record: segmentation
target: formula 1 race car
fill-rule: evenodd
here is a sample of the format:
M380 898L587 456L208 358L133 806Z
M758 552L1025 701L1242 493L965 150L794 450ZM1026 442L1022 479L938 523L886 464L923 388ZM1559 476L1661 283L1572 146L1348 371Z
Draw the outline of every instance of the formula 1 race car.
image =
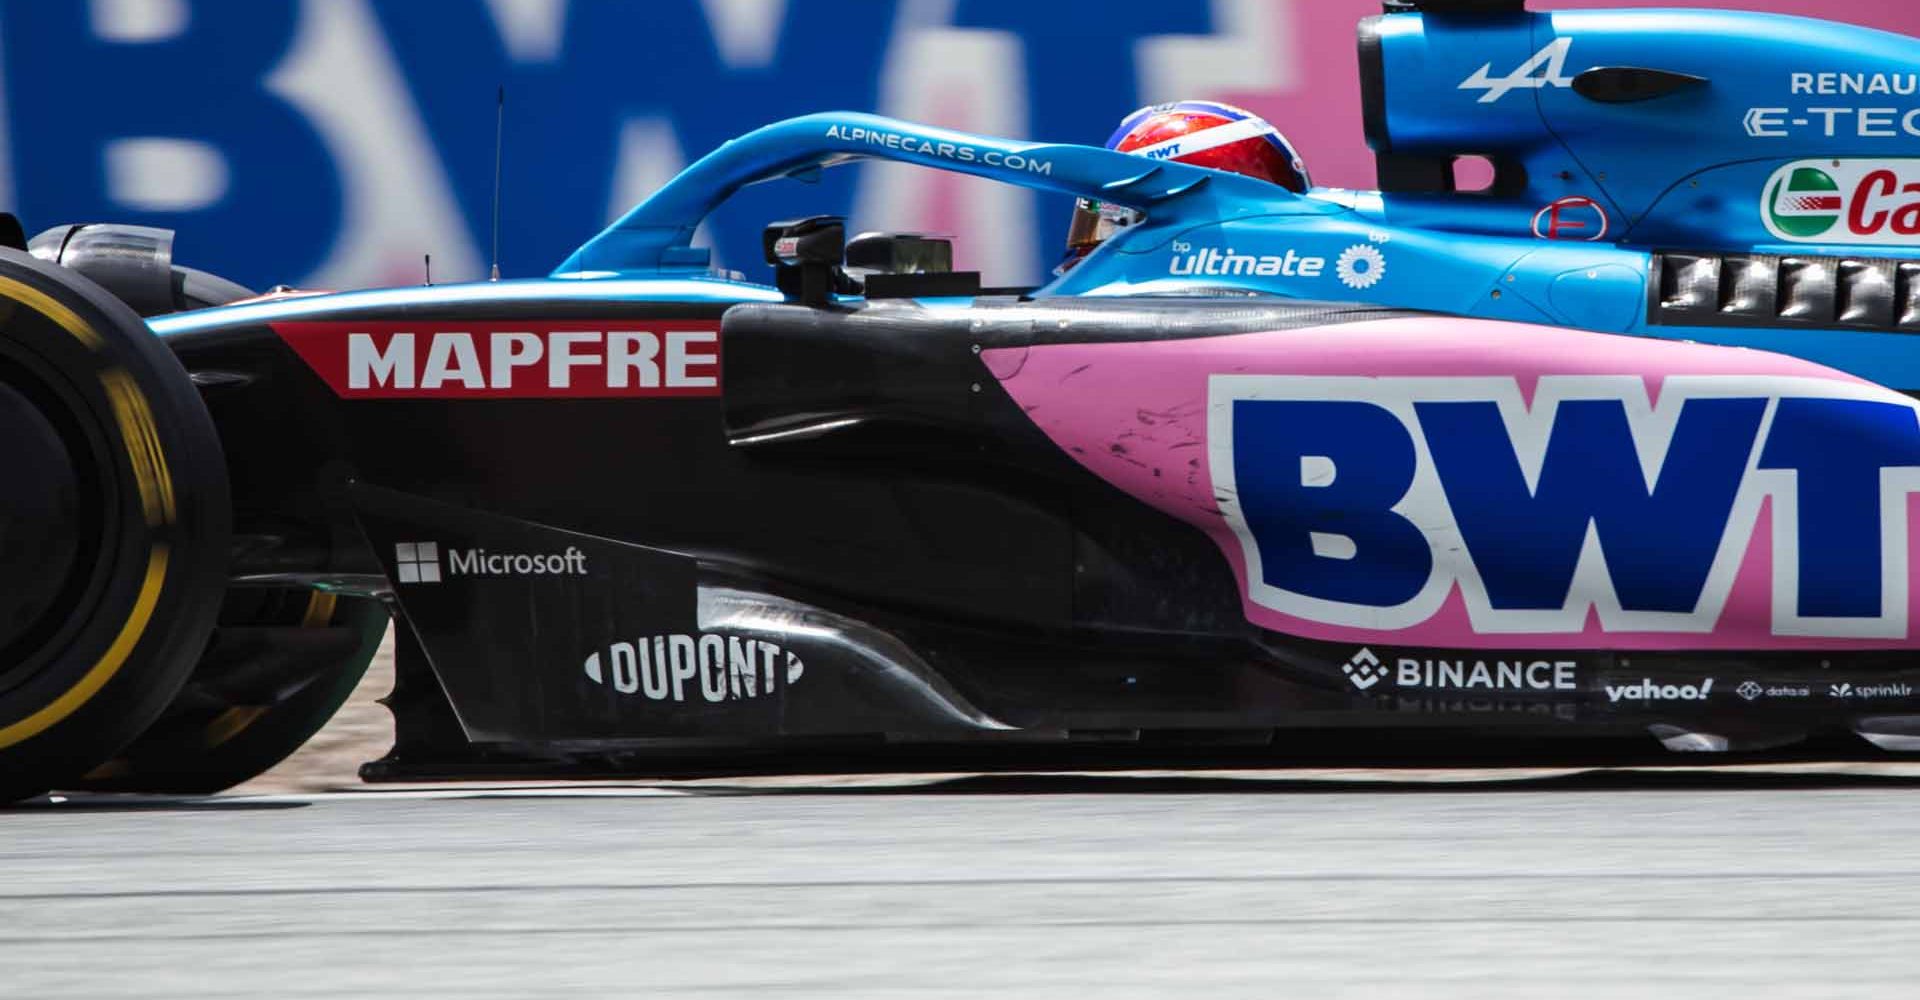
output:
M1807 20L1714 12L1527 12L1520 0L1397 0L1359 29L1367 129L1383 190L1290 192L1246 177L1088 147L1006 141L847 112L794 118L743 136L700 160L540 280L260 297L171 262L169 234L125 227L60 227L0 255L0 650L0 785L13 797L55 787L206 791L258 774L316 732L363 673L390 612L398 624L397 742L368 778L685 773L703 768L898 767L924 759L1144 760L1226 745L1284 762L1291 747L1360 732L1377 751L1406 754L1442 735L1600 738L1738 755L1824 740L1865 752L1920 750L1915 574L1920 571L1920 157L1920 45L1905 37ZM1049 285L997 290L952 269L950 243L809 217L767 227L771 286L716 275L690 239L701 219L739 187L864 157L909 162L1127 207L1141 217ZM1490 190L1453 191L1453 161L1473 153L1495 165Z

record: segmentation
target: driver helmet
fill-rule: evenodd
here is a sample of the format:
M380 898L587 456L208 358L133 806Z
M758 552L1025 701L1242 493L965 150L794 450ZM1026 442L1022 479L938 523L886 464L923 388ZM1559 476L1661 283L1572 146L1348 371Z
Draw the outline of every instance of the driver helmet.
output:
M1271 182L1295 193L1305 193L1312 184L1303 159L1284 135L1270 123L1245 109L1217 102L1186 101L1144 107L1126 117L1105 144L1109 149L1246 175ZM1066 256L1055 273L1063 273L1119 229L1140 221L1140 214L1123 206L1079 198L1069 231Z

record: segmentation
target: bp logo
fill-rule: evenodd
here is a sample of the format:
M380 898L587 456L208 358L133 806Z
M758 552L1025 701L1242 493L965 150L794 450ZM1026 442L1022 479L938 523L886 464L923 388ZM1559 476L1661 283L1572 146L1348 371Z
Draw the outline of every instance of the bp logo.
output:
M1368 244L1357 244L1346 249L1336 260L1336 276L1347 287L1357 290L1369 289L1380 282L1386 275L1387 262L1383 253L1375 246Z
M1825 170L1809 166L1794 167L1785 177L1776 176L1768 196L1767 209L1772 228L1782 235L1792 238L1809 239L1826 234L1840 222L1844 207L1844 200L1838 182Z

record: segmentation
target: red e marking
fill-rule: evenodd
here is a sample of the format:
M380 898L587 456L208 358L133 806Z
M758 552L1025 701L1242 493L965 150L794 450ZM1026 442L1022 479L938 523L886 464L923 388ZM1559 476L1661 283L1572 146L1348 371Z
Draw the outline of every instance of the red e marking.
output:
M1587 196L1569 196L1558 199L1536 213L1532 220L1532 232L1538 238L1553 240L1599 241L1605 237L1609 228L1609 217L1597 201Z

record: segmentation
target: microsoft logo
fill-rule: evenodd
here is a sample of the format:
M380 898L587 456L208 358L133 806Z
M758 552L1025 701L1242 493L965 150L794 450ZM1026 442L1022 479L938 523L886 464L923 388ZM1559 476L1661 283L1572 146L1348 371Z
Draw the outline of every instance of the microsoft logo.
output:
M396 545L396 558L398 565L398 583L441 583L441 569L439 561L438 544L434 542L418 543L400 543Z
M467 578L508 578L554 576L584 577L588 575L587 555L576 546L549 553L492 552L482 548L446 548L442 563L442 546L434 541L396 544L397 582L401 584L438 584L448 579Z

